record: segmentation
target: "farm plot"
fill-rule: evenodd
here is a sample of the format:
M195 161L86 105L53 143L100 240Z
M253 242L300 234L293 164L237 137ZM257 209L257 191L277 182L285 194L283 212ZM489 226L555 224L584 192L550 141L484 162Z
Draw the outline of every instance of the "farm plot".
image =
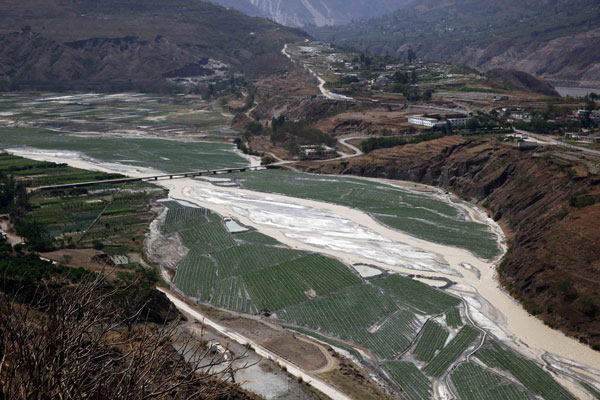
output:
M181 232L180 235L185 246L198 252L199 253L210 253L232 247L236 245L236 243L231 236L221 221L217 221L199 225Z
M180 204L176 202L164 202L163 204L167 206L169 209L166 216L165 225L178 225L182 223L185 223L191 220L203 220L206 215L208 214L208 210L201 208L184 207Z
M466 249L481 257L491 258L499 254L500 250L496 243L496 237L485 224L465 221L462 217L462 211L446 202L427 195L413 192L389 185L355 178L314 175L289 171L269 170L258 172L241 174L236 176L244 187L255 190L279 193L286 195L339 204L368 212L383 223L391 227L434 242Z
M509 350L507 350L494 341L490 341L487 345L476 353L476 357L491 368L498 368L506 371L513 375L522 385L535 394L547 400L574 400L573 396L553 379L551 375L545 371L534 362L521 357Z
M460 310L458 308L454 308L446 313L446 321L447 325L451 328L457 328L463 325L463 322L460 314Z
M254 231L249 232L237 234L234 237L238 240L249 243L253 244L274 245L278 245L279 243L277 240L270 237Z
M585 382L580 382L583 388L584 387L595 399L599 399L600 400L600 391L591 385Z
M473 327L466 325L458 333L432 360L425 368L424 372L430 376L437 377L441 377L450 367L467 349L479 337L480 332Z
M451 379L453 384L456 389L461 400L527 400L530 398L523 388L473 363L464 363L457 367L455 371L451 374Z
M217 270L215 265L211 259L193 250L187 254L182 262L179 263L176 274L173 280L176 286L187 296L205 301L210 301L211 292L217 276Z
M406 349L416 334L418 323L412 313L398 309L397 305L374 286L362 284L339 292L329 296L289 307L277 312L277 317L281 320L310 328L344 340L348 340L371 350L381 357L392 357ZM370 334L369 329L380 325L379 329Z
M387 373L402 389L404 393L409 400L427 400L432 398L433 391L431 382L429 380L414 364L407 362L401 362L396 361L392 362L387 362L383 364L383 368Z
M257 270L265 268L303 257L306 253L285 248L271 247L260 245L248 245L245 244L220 251L213 254L219 266L219 275L220 279L225 279L234 276L247 274Z
M82 153L89 157L103 162L119 163L158 170L168 173L182 173L196 170L230 168L243 167L248 165L248 161L235 153L233 145L221 143L186 141L146 138L112 138L106 137L99 141L97 137L77 136L58 132L46 129L1 127L0 132L0 145L7 146L19 146L25 143L29 146L42 150L58 150ZM53 182L44 182L45 185Z
M259 270L244 276L245 281L251 294L261 309L276 310L308 300L312 297L323 296L338 290L361 283L360 279L356 276L344 265L337 261L317 255L309 255L302 258Z
M449 334L441 325L434 321L430 320L425 324L422 335L414 350L414 354L417 359L424 362L430 362L438 351L443 348L449 335Z
M245 283L241 277L231 277L227 279L221 279L216 282L213 293L210 300L211 303L219 307L245 313L251 313L255 314L260 311L256 304L252 300Z
M383 289L386 294L403 306L411 309L419 313L431 315L441 314L451 307L455 307L460 304L460 300L441 291L433 288L423 283L397 275L391 275L385 278L374 280L373 283L377 286Z

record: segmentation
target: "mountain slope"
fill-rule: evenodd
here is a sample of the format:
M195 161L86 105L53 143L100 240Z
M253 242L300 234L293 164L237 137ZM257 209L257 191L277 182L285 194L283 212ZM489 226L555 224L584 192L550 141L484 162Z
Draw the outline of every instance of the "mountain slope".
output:
M235 11L197 0L173 0L168 2L136 0L5 0L0 15L0 85L6 89L58 89L143 90L147 91L174 90L184 84L201 85L227 78L237 73L253 76L266 75L289 67L289 62L281 53L284 43L305 40L306 34L260 18L252 18Z
M350 23L354 20L374 18L396 10L407 4L411 0L209 0L215 3L228 7L232 7L250 15L260 15L273 20L284 25L296 27L333 25Z
M508 0L500 3L489 0L419 0L387 16L372 20L333 29L325 28L313 29L308 31L319 39L383 54L388 52L404 58L411 47L420 57L467 65L483 70L501 68L522 70L543 78L556 81L566 80L583 81L600 85L600 4L594 0Z

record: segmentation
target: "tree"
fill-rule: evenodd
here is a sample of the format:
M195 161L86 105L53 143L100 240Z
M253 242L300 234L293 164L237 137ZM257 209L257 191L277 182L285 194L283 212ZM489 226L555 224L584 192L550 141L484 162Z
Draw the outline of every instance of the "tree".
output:
M417 80L417 76L416 69L413 69L412 71L411 80L412 84L416 84Z
M471 118L467 121L466 128L472 131L474 131L480 128L480 124L478 119L476 118Z
M407 54L408 60L411 63L416 60L416 54L415 52L411 47L408 51L408 56Z
M254 122L249 122L245 127L245 131L249 133L252 136L256 136L262 134L263 130L263 128L262 124L252 121Z
M250 398L235 386L222 382L238 372L235 366L246 354L234 355L230 352L212 354L211 349L201 335L183 334L178 331L179 319L172 310L171 319L160 325L147 324L142 310L125 311L113 305L112 298L120 289L110 289L110 285L101 274L95 278L74 286L57 287L49 284L39 286L35 291L32 302L22 304L0 292L0 398L13 399L82 398L131 399L185 399ZM123 330L123 319L137 322L134 330ZM172 345L177 341L177 351Z

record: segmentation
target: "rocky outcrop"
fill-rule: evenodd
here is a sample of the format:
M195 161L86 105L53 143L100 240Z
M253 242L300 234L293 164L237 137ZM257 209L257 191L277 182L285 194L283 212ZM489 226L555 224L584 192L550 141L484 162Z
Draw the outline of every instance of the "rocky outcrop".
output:
M349 23L354 20L373 18L398 9L412 1L409 0L289 0L209 0L215 3L228 7L232 7L250 15L266 17L284 25L295 27L336 25Z
M499 268L500 279L507 289L522 302L524 307L551 326L561 330L600 350L600 242L600 178L593 163L550 149L520 151L515 147L490 140L472 140L456 137L450 137L435 141L376 151L359 158L332 163L302 165L305 170L413 181L445 188L488 209L491 216L504 226L509 228L510 250Z

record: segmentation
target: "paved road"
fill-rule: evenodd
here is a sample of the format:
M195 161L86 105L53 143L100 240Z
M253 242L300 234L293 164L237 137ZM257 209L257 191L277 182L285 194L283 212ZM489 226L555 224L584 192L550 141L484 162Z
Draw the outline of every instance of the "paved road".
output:
M360 156L364 154L359 148L351 144L347 143L347 141L352 140L360 139L364 139L365 137L359 136L361 137L350 137L338 139L340 143L355 152L353 153L355 154L345 154L344 152L342 158L349 158L356 157Z
M536 139L554 144L555 145L559 146L573 150L582 152L596 157L600 157L600 151L593 150L586 148L577 146L560 141L543 135L537 134L531 132L520 130L515 129L516 132L525 136L529 136Z
M349 101L356 101L353 98L334 93L325 88L326 83L327 83L324 79L311 69L305 66L303 67L308 71L315 77L316 77L319 82L319 86L318 87L322 95L326 98L330 100ZM295 62L289 53L287 52L288 44L285 44L282 50L282 54L288 58L295 63Z
M223 335L233 340L242 345L249 344L258 355L274 361L280 365L286 367L288 373L296 377L301 377L303 381L320 391L334 400L352 400L348 396L321 380L310 375L298 367L242 335L207 318L171 293L161 288L156 288L160 291L163 292L176 307L183 313L191 316L200 322L214 329Z

